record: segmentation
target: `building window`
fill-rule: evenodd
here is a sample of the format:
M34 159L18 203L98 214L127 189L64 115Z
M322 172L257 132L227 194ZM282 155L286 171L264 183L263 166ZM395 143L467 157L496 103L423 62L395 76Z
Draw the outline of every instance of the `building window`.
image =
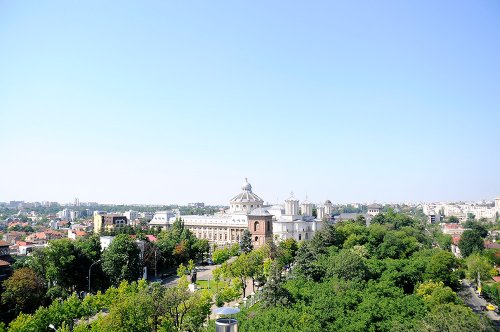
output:
M254 224L254 232L257 232L259 227L259 223L257 220Z
M299 234L299 242L301 239L301 234Z
M266 223L267 227L267 231L270 232L270 223L268 220Z
M255 242L258 242L258 236L255 237Z

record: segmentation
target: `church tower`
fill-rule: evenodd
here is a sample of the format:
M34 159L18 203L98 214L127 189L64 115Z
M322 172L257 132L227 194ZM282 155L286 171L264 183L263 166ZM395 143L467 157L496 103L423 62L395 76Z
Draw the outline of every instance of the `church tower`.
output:
M306 216L311 217L313 212L313 205L312 203L308 201L307 197L306 195L306 200L302 202L301 207L301 212L303 216Z
M285 215L292 216L299 215L299 200L295 199L293 192L292 192L290 197L286 200L285 201Z
M332 213L333 207L332 202L330 200L326 200L324 204L325 215L328 217L330 217Z

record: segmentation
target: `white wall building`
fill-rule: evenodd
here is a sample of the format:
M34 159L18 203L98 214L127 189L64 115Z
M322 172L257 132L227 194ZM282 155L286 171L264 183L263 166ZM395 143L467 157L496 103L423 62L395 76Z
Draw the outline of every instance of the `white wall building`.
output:
M273 216L273 238L280 240L292 237L298 241L312 238L315 231L319 229L322 224L320 219L315 219L312 215L314 205L306 200L302 205L303 216L299 212L299 200L292 197L285 202L285 206L275 205L267 208L263 206L264 202L257 194L253 193L251 185L246 178L241 187L241 192L230 200L229 209L212 215L170 215L165 211L158 211L150 222L150 226L160 226L164 229L169 228L177 218L181 218L185 225L197 238L206 239L221 246L228 245L239 242L244 231L248 229L248 217L255 209L260 211L263 209ZM331 212L331 202L327 201Z
M367 209L368 209L367 213L372 216L376 216L376 215L380 214L382 207L383 209L382 205L375 203L368 205Z
M174 218L174 219L179 216L175 211L159 211L155 213L153 217L149 223L150 227L158 227L163 230L165 230L169 228L171 223L170 224L170 219Z
M292 194L285 202L284 214L281 214L281 209L279 215L274 215L273 212L279 210L275 208L267 210L273 215L274 219L273 222L273 238L277 241L282 241L292 237L297 241L307 240L312 239L316 231L320 229L323 224L322 218L315 219L312 215L312 205L310 215L299 214L299 201ZM307 201L303 203L302 207L312 204ZM305 208L308 212L309 207Z
M126 216L129 221L132 221L139 218L139 212L137 211L130 210L126 212L125 211L124 216Z

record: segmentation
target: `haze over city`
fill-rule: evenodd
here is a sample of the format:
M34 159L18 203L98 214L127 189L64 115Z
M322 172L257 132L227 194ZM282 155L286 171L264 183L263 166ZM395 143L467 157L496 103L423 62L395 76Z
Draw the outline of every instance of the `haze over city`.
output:
M499 154L500 92L500 3L496 1L458 2L454 1L314 3L269 3L199 2L195 3L137 2L22 2L0 2L0 152L0 200L51 201L92 201L114 203L182 203L200 201L210 204L225 204L247 176L258 196L271 203L285 199L293 189L297 197L314 201L350 202L491 200L500 194Z

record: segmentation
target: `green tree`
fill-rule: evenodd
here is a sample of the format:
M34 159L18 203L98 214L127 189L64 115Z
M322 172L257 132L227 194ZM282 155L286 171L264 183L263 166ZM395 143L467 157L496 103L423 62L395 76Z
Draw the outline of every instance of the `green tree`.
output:
M230 256L238 256L240 252L240 245L238 243L234 243L229 249Z
M270 275L266 283L263 288L262 294L262 298L264 306L267 307L285 306L289 304L291 300L291 295L289 291L284 287L285 279L282 273L282 268L278 264L274 263L271 267Z
M140 254L141 254L140 250L136 243L126 234L120 234L115 237L107 250L105 250L102 256L102 266L103 270L110 279L112 284L117 285L123 280L134 281L140 278L142 274L142 270Z
M317 261L317 255L311 248L310 242L306 242L298 249L297 253L292 271L292 274L294 277L301 278L308 280L313 280L318 281L324 276L325 272L322 268Z
M215 264L221 264L226 261L230 258L230 251L227 249L217 249L213 252L212 257L212 259Z
M480 222L473 219L472 220L468 220L464 225L465 228L468 228L477 232L483 238L487 237L488 235L488 229Z
M180 278L186 275L187 273L188 275L188 269L182 262L177 269L177 276Z
M251 259L249 254L242 253L236 260L229 265L229 272L230 276L238 278L241 283L243 293L243 297L247 296L246 295L246 287L247 285L246 280L252 276L253 270Z
M153 331L153 327L149 319L153 316L154 304L153 299L144 288L140 291L127 294L121 296L120 301L116 301L110 309L109 315L105 316L96 323L98 331L108 331L125 332L132 331L136 332Z
M283 266L287 265L293 262L293 260L295 257L298 249L298 245L296 240L293 238L289 238L285 240L280 242L278 246L279 250L278 251L278 255L277 259L280 265Z
M483 239L480 234L480 233L474 230L467 230L463 232L463 233L459 242L458 246L460 250L462 256L465 258L475 252L481 252L484 248L484 243Z
M85 283L85 279L81 278L81 274L78 273L79 271L78 253L72 241L68 239L51 240L48 246L45 250L47 257L46 279L51 282L52 285L56 285L65 290L71 289L78 284Z
M368 271L366 266L364 262L364 258L360 256L356 253L352 251L347 249L343 249L336 255L331 255L329 259L327 260L326 275L328 277L336 276L343 279L348 280L364 280L367 276Z
M447 222L450 223L457 223L457 224L459 223L459 219L455 216L451 216L447 218Z
M469 255L466 260L467 268L466 275L468 279L475 280L477 283L478 273L482 281L488 281L491 277L490 273L492 266L488 260L484 257L477 253Z
M450 252L441 250L435 254L431 257L426 267L425 274L425 278L428 280L432 280L436 282L443 282L447 286L454 287L458 285L458 277L456 273L453 273L458 266L458 262L454 255Z
M209 241L206 239L197 239L194 244L194 249L197 255L197 256L201 257L201 261L204 261L205 255L206 254L208 255L210 248Z
M470 308L461 305L451 304L451 303L434 306L433 308L422 321L419 331L430 332L439 332L443 331L456 332L481 332L494 331L487 319L474 314Z
M198 331L210 310L210 297L205 293L202 292L190 293L185 287L177 286L165 289L163 301L165 310L166 310L165 319L162 325L162 331Z
M264 260L265 254L264 250L265 247L253 251L248 254L248 262L250 269L249 275L252 280L252 290L255 291L255 284L257 280L262 281L264 280Z
M241 252L246 253L248 253L253 250L253 246L252 241L251 234L246 228L243 233L240 242L240 246Z
M456 293L449 287L445 286L443 282L435 282L431 280L424 283L420 284L416 290L416 294L422 297L426 303L429 307L433 307L437 305L445 304L450 303L457 304L461 303Z
M167 267L177 266L181 263L186 263L190 259L196 259L196 256L200 254L201 245L191 231L185 227L182 219L176 219L168 231L163 231L158 234L158 240L156 244L162 255L162 261Z
M2 294L2 303L13 305L15 311L28 313L32 312L42 304L45 292L45 285L44 280L37 276L34 271L28 268L22 268L14 271L13 275L3 282L5 290Z
M102 253L99 236L93 235L87 238L81 238L73 242L75 247L77 264L76 265L76 272L81 278L77 278L76 289L80 291L88 289L88 280L87 278L89 269L91 270L91 285L92 289L96 289L105 290L109 285L108 279L102 270L101 264L94 264L91 269L90 266L95 262L99 261L102 257ZM84 278L80 276L86 276Z
M443 250L451 250L452 240L453 239L451 235L441 233L436 236L436 240L440 246Z

